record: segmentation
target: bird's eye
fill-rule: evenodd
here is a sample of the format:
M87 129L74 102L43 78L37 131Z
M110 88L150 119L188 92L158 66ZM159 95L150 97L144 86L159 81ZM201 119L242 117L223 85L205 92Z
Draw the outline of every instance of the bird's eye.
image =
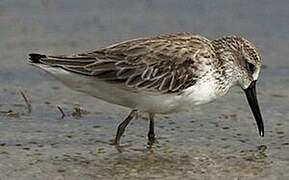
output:
M246 68L249 72L253 73L255 70L255 65L251 63L247 62L246 63Z

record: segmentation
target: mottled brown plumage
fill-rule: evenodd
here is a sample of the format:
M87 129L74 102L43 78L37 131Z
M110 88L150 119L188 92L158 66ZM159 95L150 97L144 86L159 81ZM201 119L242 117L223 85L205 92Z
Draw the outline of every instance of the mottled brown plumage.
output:
M70 71L90 76L94 76L101 79L115 83L122 83L131 88L151 90L157 90L163 92L178 92L195 84L197 80L201 78L209 70L204 70L203 67L212 63L216 63L214 48L208 39L197 35L192 35L187 33L174 34L164 35L148 38L137 39L124 42L96 50L92 52L69 56L47 56L39 60L43 63L63 68Z

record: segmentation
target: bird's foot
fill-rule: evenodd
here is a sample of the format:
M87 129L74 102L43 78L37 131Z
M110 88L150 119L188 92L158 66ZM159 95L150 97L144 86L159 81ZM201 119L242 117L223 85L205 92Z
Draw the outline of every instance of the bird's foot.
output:
M148 140L147 145L148 148L152 148L153 145L157 143L158 143L158 142L155 137L154 135L152 136L148 136Z

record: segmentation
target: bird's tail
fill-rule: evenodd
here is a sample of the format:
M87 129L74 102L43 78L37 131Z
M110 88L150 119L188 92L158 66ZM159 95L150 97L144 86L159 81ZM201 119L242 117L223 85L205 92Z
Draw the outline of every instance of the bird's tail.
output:
M47 58L47 56L42 54L34 53L30 53L29 55L29 59L31 63L42 63L41 60L43 58Z

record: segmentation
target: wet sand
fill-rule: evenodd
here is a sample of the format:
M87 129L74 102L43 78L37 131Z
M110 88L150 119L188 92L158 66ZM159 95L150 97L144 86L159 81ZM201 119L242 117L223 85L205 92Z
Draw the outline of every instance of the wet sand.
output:
M262 1L262 3L224 0L213 2L207 0L200 2L164 0L154 1L150 0L142 1L125 0L121 1L68 0L60 2L53 0L5 0L0 2L0 166L0 179L43 180L81 179L85 180L96 179L269 179L287 179L289 175L289 110L289 83L289 22L288 1ZM28 52L39 52L59 54L75 53L90 50L123 40L169 32L196 32L211 38L232 34L242 35L254 42L259 49L264 65L258 85L259 102L263 113L265 126L265 138L259 137L255 123L243 93L236 87L225 97L211 104L198 107L190 113L182 113L165 116L157 116L156 129L158 143L151 151L146 148L146 137L148 126L146 115L141 116L130 124L122 141L125 146L119 151L110 144L117 126L130 110L125 108L107 103L84 94L72 91L41 70L29 65L26 60ZM32 112L28 111L26 103L18 90L23 91L32 105ZM66 116L62 118L58 106L62 108ZM84 110L79 114L75 107L80 107Z

